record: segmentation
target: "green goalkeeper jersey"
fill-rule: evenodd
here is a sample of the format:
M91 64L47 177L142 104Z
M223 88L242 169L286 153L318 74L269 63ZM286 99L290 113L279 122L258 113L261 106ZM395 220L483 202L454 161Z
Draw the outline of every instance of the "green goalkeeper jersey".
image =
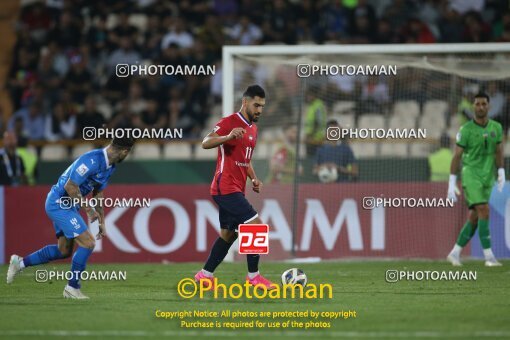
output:
M502 142L502 125L494 120L489 119L486 125L482 126L478 124L473 120L467 122L461 127L457 135L457 145L464 149L462 160L463 165L461 174L463 186L469 186L470 183L475 182L481 183L485 186L492 186L495 180L496 166L496 149L498 144Z

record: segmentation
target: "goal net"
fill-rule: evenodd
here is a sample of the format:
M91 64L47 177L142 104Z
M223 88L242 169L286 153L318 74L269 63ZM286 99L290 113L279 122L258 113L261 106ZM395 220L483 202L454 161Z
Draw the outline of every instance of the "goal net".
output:
M469 212L462 196L452 208L446 198L450 162L457 132L462 124L473 117L473 97L482 90L490 96L489 117L502 123L505 136L508 130L508 101L510 69L510 44L443 44L433 45L351 46L347 45L223 47L223 114L230 114L240 109L242 92L251 84L260 84L266 90L266 105L257 125L259 129L258 141L252 160L258 175L265 183L260 195L248 191L248 197L264 221L270 225L270 259L377 257L400 258L442 258L449 252ZM491 227L493 248L498 256L510 255L510 227L505 225L506 205L506 191L491 198ZM477 234L468 252L474 257L481 253ZM342 134L327 137L328 128L336 128L336 121Z

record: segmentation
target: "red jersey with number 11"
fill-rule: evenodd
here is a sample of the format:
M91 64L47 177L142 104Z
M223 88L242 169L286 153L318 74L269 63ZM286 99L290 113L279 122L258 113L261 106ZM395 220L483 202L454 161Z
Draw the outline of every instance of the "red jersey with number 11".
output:
M246 132L241 139L233 139L219 146L218 151L216 170L211 186L210 191L211 195L223 195L238 192L244 193L245 191L248 169L255 147L257 139L257 127L245 119L239 111L220 120L215 126L214 132L221 136L226 136L236 127L244 128Z

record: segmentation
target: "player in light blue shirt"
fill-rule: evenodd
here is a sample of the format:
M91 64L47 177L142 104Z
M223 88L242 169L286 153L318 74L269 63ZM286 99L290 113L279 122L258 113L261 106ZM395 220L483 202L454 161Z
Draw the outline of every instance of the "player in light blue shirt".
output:
M94 208L88 205L83 198L92 193L92 197L101 203L103 196L103 191L106 187L111 176L115 170L116 164L121 162L127 157L134 143L133 138L115 138L107 147L87 152L74 161L59 178L57 184L53 186L48 194L45 205L46 213L53 222L58 244L49 245L23 258L17 255L12 255L7 275L7 284L12 282L16 274L26 267L33 266L68 257L72 254L75 242L78 246L72 258L71 272L73 276L64 290L63 294L65 298L85 299L89 298L81 292L79 279L86 266L87 261L95 246L95 240L79 212L80 207L85 209L90 222L99 221L99 231L95 239L100 239L106 235L104 212L103 207L98 205Z

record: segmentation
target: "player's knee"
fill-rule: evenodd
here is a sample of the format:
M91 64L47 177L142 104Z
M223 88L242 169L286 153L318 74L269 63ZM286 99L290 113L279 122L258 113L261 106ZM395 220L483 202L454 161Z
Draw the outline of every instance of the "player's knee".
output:
M93 250L95 247L95 240L93 238L89 238L85 241L87 242L84 242L83 246L86 248Z
M220 235L223 240L229 243L233 243L237 238L237 234L235 231L224 229L221 230L221 235Z
M60 252L62 256L62 258L67 258L71 256L72 252L72 248L66 245L59 245L58 247Z
M477 216L482 219L488 219L489 215L489 209L488 205L481 205L476 207Z
M90 233L82 233L77 239L76 237L76 241L79 245L80 246L89 249L94 249L95 247L95 241L93 237Z

